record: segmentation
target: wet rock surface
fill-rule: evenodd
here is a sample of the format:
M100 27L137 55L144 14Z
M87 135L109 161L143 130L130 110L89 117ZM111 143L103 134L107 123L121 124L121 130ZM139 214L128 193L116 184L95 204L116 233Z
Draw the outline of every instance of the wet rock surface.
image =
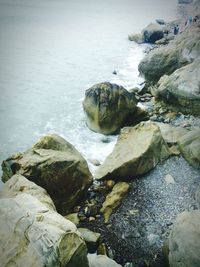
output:
M197 208L197 203L195 199L196 190L200 182L200 172L191 166L181 157L171 157L162 164L158 164L155 169L150 172L143 177L138 178L129 183L130 187L128 195L124 199L121 205L115 213L111 215L107 225L103 221L102 216L97 216L94 221L84 220L81 224L94 231L99 231L107 248L107 254L119 263L123 265L128 262L133 264L134 267L144 266L163 267L164 261L162 251L163 242L165 241L169 234L170 229L177 215L185 210L190 211ZM99 208L104 199L103 194L97 193L96 199L99 199Z

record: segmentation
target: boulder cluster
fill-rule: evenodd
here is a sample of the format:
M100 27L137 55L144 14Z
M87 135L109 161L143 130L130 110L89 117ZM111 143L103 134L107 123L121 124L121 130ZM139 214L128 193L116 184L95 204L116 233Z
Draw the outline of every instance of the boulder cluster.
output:
M86 118L86 125L93 131L106 135L119 134L115 147L111 153L100 166L96 168L94 175L91 174L86 161L74 146L56 134L44 136L29 149L11 156L2 163L2 181L5 182L0 192L0 261L2 267L25 267L29 266L38 267L123 267L113 260L114 256L107 248L105 242L98 231L92 231L82 226L88 222L101 221L109 227L110 218L126 197L134 179L139 179L170 157L180 155L192 166L196 169L200 169L200 127L185 127L173 125L173 119L182 112L200 116L200 21L196 20L190 27L185 27L181 33L174 37L167 36L170 27L162 20L157 20L157 24L151 24L143 30L141 34L129 37L132 41L142 42L157 43L157 48L150 51L139 65L139 72L144 76L146 84L143 90L135 90L129 91L121 86L107 82L99 83L86 90L83 108ZM167 264L171 267L200 267L200 213L199 209L191 211L185 211L179 214L171 227L169 234L163 249ZM152 115L138 107L138 102L149 102L153 103ZM174 178L169 174L164 177L167 185L175 184ZM195 197L198 209L200 205L200 189L198 187ZM157 235L149 234L149 243L157 243ZM136 216L139 210L132 208L129 215ZM147 261L143 263L139 259L138 266L151 266ZM157 114L162 117L162 121L157 121ZM132 267L131 263L127 262L124 267Z

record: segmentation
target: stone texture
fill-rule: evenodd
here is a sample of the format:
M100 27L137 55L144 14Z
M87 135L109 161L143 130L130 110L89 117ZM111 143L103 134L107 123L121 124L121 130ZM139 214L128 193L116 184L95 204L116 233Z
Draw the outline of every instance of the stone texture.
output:
M200 210L196 210L191 212L184 212L178 215L170 233L169 240L169 263L170 267L199 267L200 265L200 222Z
M88 250L89 253L95 253L99 244L100 238L100 233L94 232L86 228L78 228L78 230L81 234L86 243Z
M189 132L180 139L178 143L180 151L184 158L193 166L197 168L200 168L200 129L198 129Z
M163 123L157 122L155 122L159 127L161 131L161 133L166 143L171 145L176 144L177 144L180 139L186 134L190 131L185 128L180 126L174 126L170 124Z
M49 206L49 202L42 203L43 199L42 195L44 195L45 201L47 197L45 191L41 191L41 188L28 181L25 182L25 189L23 193L19 190L17 194L17 183L13 183L10 195L8 192L9 185L12 185L11 180L16 181L16 176L5 184L5 191L0 200L0 257L1 267L28 267L26 266L37 267L53 266L56 267L88 267L87 252L85 243L80 234L77 230L74 224L67 220L55 211L54 208ZM36 194L32 191L38 191Z
M155 83L164 75L169 75L179 68L191 62L199 56L200 52L200 28L196 25L192 25L180 34L175 37L174 41L171 41L168 46L161 47L150 52L140 63L138 67L140 74L144 76L146 81Z
M98 255L92 254L88 254L89 266L90 267L122 267L122 266L118 264L113 260L104 255Z
M174 106L176 110L182 111L184 113L189 113L200 115L200 90L199 86L200 82L200 58L193 61L192 63L177 70L172 74L168 76L166 75L161 78L158 83L158 87L154 91L156 97L163 100L169 104Z
M36 198L48 208L54 210L56 210L54 204L52 200L47 193L46 190L32 182L27 179L23 176L19 174L16 174L11 177L3 186L3 187L0 192L0 198L11 198L16 196L22 193L25 193L31 195Z
M92 177L85 160L82 156L72 145L62 138L56 135L48 135L43 137L30 149L29 149L23 153L19 153L10 157L2 163L3 174L2 179L4 182L11 178L15 174L20 174L24 176L28 179L45 188L53 200L58 211L64 214L70 211L72 208L83 196L92 182Z
M100 211L103 213L105 222L106 224L108 221L110 216L113 212L113 211L117 209L121 203L122 200L127 193L129 188L129 184L125 182L117 182L119 183L115 184L112 190L107 196L104 202Z
M136 108L137 101L133 93L129 93L127 90L120 86L106 82L103 83L100 83L95 85L87 90L86 89L85 98L83 104L84 111L86 115L86 123L89 128L94 131L104 134L112 134L117 132L121 127L125 125L129 116L133 115Z
M122 130L119 136L116 144L112 153L107 157L103 163L97 170L94 176L97 179L111 179L115 180L126 179L130 179L148 172L155 167L157 163L163 159L167 158L169 155L169 151L165 142L161 134L159 127L155 124L151 122L142 122L134 127L127 127Z

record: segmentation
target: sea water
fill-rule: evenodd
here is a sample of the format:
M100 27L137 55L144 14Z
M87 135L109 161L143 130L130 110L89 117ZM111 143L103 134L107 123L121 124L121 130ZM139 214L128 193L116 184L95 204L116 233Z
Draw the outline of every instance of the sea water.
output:
M86 159L92 172L96 169L90 161L95 159L102 162L112 150L116 141L116 136L105 136L93 132L87 128L82 107L82 102L86 89L99 82L109 81L122 85L128 89L139 85L143 80L138 74L137 65L144 56L145 45L140 46L133 42L128 41L127 36L132 33L138 33L148 24L158 18L166 20L176 19L176 0L60 0L0 0L0 128L0 162L12 154L19 151L23 151L29 147L42 136L48 133L57 133L74 145L83 155ZM118 75L112 74L115 69Z

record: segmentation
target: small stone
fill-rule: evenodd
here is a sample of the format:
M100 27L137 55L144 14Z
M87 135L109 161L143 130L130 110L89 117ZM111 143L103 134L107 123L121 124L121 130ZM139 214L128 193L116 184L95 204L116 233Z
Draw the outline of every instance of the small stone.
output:
M78 230L81 234L86 243L88 250L89 253L94 253L96 250L97 249L101 234L96 232L94 232L86 228L78 228Z
M170 184L175 184L174 178L169 174L167 174L164 179L165 179L165 180L168 186Z
M102 243L98 246L97 251L97 255L107 255L107 251L105 243Z
M115 181L111 180L107 180L106 182L105 180L105 183L108 189L112 189L115 184Z
M91 221L95 221L96 220L95 217L91 217L93 216L89 217L88 221L91 222Z

